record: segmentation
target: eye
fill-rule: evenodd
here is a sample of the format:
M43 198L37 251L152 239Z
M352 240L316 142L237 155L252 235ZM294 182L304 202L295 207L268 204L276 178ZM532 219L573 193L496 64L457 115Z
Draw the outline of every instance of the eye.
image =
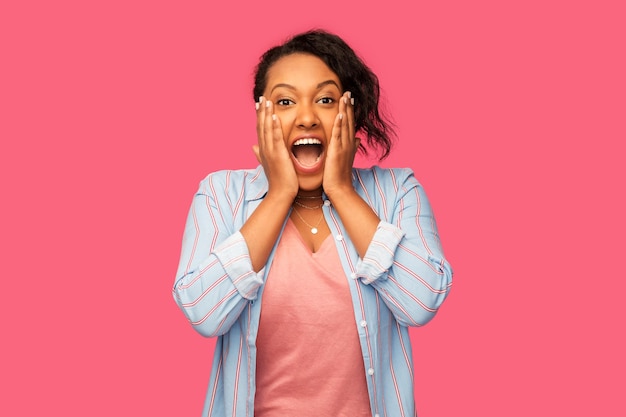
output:
M323 97L318 100L318 103L323 104L330 104L334 103L335 100L333 98L329 97Z
M292 104L295 104L292 100L284 98L283 99L279 99L276 101L276 105L281 106L288 106Z

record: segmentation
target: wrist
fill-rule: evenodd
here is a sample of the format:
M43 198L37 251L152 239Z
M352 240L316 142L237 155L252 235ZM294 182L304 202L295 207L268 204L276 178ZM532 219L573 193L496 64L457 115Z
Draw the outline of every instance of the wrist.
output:
M358 196L352 184L345 184L347 185L336 186L328 188L324 187L324 191L326 195L331 201L331 202L335 203L336 200L341 199L349 198L354 195Z
M297 194L297 189L296 191L284 190L273 190L270 188L265 196L264 201L279 206L283 206L287 207L291 206Z

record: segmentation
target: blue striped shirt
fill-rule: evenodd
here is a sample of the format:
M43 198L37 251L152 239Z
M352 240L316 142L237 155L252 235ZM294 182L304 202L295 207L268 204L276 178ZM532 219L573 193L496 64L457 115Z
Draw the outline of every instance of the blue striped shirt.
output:
M364 258L360 259L330 201L326 199L323 209L325 219L331 231L349 284L365 369L372 415L376 417L410 417L415 416L412 354L407 326L420 326L431 320L448 294L452 281L452 269L444 257L432 210L422 187L409 169L386 169L374 168L353 170L353 187L381 219ZM194 328L203 336L218 336L209 386L202 416L252 417L254 413L256 341L265 276L272 263L273 250L265 267L257 273L253 270L246 243L239 230L267 193L268 183L261 166L253 170L221 171L208 175L202 182L194 197L185 228L180 262L173 290L175 300Z

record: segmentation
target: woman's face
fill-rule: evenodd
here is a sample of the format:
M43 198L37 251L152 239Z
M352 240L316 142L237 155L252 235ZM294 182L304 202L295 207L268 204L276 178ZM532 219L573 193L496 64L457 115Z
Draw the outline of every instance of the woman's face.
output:
M331 137L332 126L338 113L339 103L343 90L338 77L321 59L313 55L296 53L281 58L269 68L267 75L267 84L263 96L274 103L274 112L280 119L284 141L290 152L301 190L308 191L320 189L322 183L327 145Z

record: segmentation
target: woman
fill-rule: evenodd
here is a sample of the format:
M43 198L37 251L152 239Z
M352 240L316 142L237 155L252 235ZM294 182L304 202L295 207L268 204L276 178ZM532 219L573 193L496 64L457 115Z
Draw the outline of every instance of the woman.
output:
M196 330L204 336L218 336L209 387L203 412L203 416L414 416L412 355L407 327L423 325L433 317L449 290L453 273L443 255L432 211L423 190L409 169L352 168L357 149L377 148L383 158L391 151L391 126L378 111L379 92L378 79L341 38L323 31L309 31L265 52L256 68L254 92L256 107L258 144L253 148L260 165L257 169L214 172L202 181L193 201L184 233L181 259L173 291L175 300ZM367 148L355 134L363 134Z

